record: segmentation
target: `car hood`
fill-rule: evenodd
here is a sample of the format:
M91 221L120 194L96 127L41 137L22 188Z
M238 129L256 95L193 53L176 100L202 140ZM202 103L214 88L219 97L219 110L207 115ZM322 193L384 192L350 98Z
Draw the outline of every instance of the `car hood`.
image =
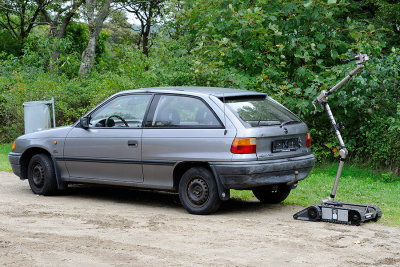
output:
M64 126L62 127L58 127L46 130L36 132L23 135L18 138L19 139L31 139L50 138L60 138L65 137L72 128L72 126Z

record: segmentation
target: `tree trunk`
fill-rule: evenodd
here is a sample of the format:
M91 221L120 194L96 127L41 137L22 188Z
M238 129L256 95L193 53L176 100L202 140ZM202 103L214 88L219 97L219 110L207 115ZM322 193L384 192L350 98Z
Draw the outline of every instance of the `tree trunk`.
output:
M149 55L149 49L151 46L151 41L150 36L152 24L154 19L161 16L163 12L164 8L164 4L165 0L150 0L144 1L126 0L122 5L125 9L127 11L134 14L141 24L140 33L137 43L139 49L142 49L143 54L147 56Z
M143 52L147 57L149 53L149 38L151 29L151 25L153 18L153 10L157 4L153 1L150 2L149 10L145 27L142 37L143 37Z
M82 58L80 67L78 75L83 75L91 71L94 65L95 59L95 51L99 36L101 30L105 19L108 16L111 0L104 0L101 8L96 17L94 15L96 3L96 0L86 0L86 5L88 22L89 30L89 40L86 48L82 54Z
M99 33L94 32L90 31L88 44L82 55L81 66L80 64L79 75L82 75L89 72L90 72L94 65L95 59L95 51L99 36Z

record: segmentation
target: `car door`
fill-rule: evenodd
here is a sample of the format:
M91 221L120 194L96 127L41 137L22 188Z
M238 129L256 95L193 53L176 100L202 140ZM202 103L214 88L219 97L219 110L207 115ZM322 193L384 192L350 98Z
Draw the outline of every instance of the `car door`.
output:
M171 188L174 166L177 162L210 161L231 158L230 151L230 147L235 131L230 131L226 134L222 123L205 101L200 98L187 95L173 95L164 94L155 96L148 114L147 119L142 138L142 152L144 179L146 184L154 185L160 188ZM224 141L230 139L229 143Z
M141 158L141 150L142 122L149 104L152 98L152 94L133 94L119 96L105 103L89 115L90 119L89 128L85 129L78 125L70 132L66 138L64 150L64 159L69 175L69 180L94 180L107 182L138 183L143 182L143 176Z

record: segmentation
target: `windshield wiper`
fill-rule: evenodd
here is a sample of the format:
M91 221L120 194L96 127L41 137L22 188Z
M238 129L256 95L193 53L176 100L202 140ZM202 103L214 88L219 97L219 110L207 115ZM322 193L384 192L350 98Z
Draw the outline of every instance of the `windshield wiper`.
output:
M291 120L289 121L285 121L280 124L281 129L284 125L291 124L300 123L300 121Z
M257 120L259 121L254 121L254 125L257 126L267 126L278 125L281 123L278 121L271 121L261 120ZM250 123L249 121L246 122Z

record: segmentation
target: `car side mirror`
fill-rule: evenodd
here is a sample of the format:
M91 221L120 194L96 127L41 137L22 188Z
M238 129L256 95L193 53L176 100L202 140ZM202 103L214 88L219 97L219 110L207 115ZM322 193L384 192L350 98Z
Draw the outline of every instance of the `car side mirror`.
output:
M89 124L90 118L88 117L82 117L80 120L80 124L82 128L86 129L89 128Z

